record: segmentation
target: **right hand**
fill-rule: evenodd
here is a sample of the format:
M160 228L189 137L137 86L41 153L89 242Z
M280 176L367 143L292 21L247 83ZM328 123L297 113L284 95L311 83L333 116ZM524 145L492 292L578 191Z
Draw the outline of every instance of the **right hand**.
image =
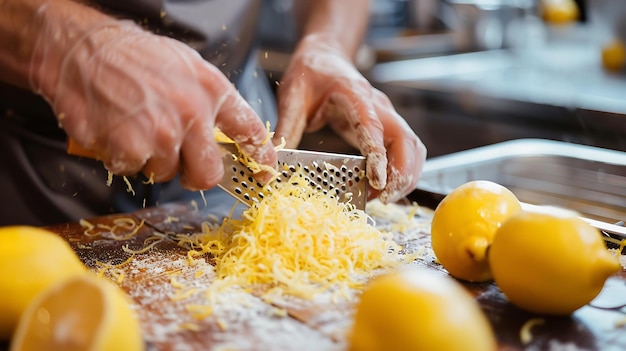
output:
M218 184L224 174L221 156L213 136L214 127L218 127L242 147L242 151L260 163L276 167L276 155L266 127L230 82L218 69L207 62L195 51L179 41L147 32L130 22L111 20L92 28L75 39L68 50L54 46L55 27L48 23L41 32L31 63L31 83L33 90L40 93L51 103L60 125L72 139L98 156L113 174L130 175L140 172L158 182L170 180L180 171L182 185L191 190L208 189Z

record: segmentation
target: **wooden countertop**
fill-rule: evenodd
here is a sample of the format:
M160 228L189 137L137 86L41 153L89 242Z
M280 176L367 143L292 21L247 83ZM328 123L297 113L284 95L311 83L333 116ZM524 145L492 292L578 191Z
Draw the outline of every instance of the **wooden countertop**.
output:
M346 350L345 335L350 326L354 305L347 302L335 302L331 296L323 295L313 302L286 298L266 301L253 291L240 291L221 296L207 295L205 289L213 282L214 274L207 258L196 258L192 267L187 262L187 250L167 240L158 243L148 252L131 257L123 248L139 249L147 245L144 241L155 233L191 233L200 231L202 223L210 218L208 213L187 204L169 204L132 213L88 219L90 223L100 227L93 230L96 235L85 236L85 227L77 223L67 223L48 227L68 241L88 267L119 282L132 298L141 321L148 350ZM622 271L608 280L603 291L591 304L578 310L571 317L551 317L529 314L510 305L494 283L463 284L472 292L492 323L501 351L533 350L626 350L626 271ZM422 217L415 216L416 228L409 236L400 237L404 244L429 246L429 214L425 210ZM119 218L131 219L137 223L144 222L137 234L126 240L112 240L109 228ZM520 338L520 331L525 324L537 318L539 322L531 329L532 339L525 345ZM433 255L426 255L416 263L447 275L442 267L433 262ZM214 299L212 312L201 306L209 299Z

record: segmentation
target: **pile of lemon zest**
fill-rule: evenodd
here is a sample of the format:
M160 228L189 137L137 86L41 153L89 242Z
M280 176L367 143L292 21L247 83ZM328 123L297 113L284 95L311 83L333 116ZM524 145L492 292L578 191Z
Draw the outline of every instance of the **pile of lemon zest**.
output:
M191 313L192 318L196 319L197 320L202 320L212 315L213 313L213 307L208 305L202 305L190 304L185 306L186 311L190 313Z
M193 288L185 291L178 292L170 297L170 299L174 301L178 301L186 299L202 291L198 288Z
M189 251L188 257L192 258L202 254L210 254L215 260L218 281L222 281L221 289L231 284L247 288L261 284L270 285L267 294L275 294L278 288L283 293L308 299L336 285L343 289L342 296L349 289L361 287L365 281L357 277L378 268L390 268L399 265L402 260L398 254L400 247L391 240L389 235L378 230L371 224L375 221L363 211L312 188L300 173L296 172L291 179L275 189L263 200L243 212L242 219L226 218L218 230L196 234L184 244L197 249Z
M148 184L152 184L156 183L154 181L154 172L151 172L149 177L146 181L142 181L142 183L148 185Z
M537 325L541 325L545 323L545 319L543 318L532 318L528 320L527 320L521 328L520 331L520 341L525 345L531 342L533 337L531 331L532 328Z
M113 173L111 171L107 171L107 178L106 185L110 187L112 185L113 179Z

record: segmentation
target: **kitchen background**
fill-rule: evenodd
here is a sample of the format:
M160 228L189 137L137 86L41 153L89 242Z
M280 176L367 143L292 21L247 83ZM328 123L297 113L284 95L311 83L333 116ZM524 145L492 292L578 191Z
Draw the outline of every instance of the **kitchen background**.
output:
M616 41L626 45L626 0L373 0L369 32L358 58L358 65L374 85L387 93L398 110L427 145L430 157L441 155L518 138L541 138L626 151L626 69L610 69L608 61L603 61L603 54L619 59L620 47L615 48ZM271 80L277 80L286 65L295 34L288 14L293 0L268 0L264 10L273 14L276 20L262 26L265 39L262 62ZM300 147L325 151L351 151L349 147L330 135L327 129L306 137Z

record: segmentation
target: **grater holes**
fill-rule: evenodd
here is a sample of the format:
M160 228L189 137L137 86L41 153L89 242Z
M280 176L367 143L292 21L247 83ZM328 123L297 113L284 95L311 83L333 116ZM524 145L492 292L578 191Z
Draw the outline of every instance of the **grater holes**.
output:
M239 181L239 179L235 176L234 175L231 179L234 183L238 183Z

